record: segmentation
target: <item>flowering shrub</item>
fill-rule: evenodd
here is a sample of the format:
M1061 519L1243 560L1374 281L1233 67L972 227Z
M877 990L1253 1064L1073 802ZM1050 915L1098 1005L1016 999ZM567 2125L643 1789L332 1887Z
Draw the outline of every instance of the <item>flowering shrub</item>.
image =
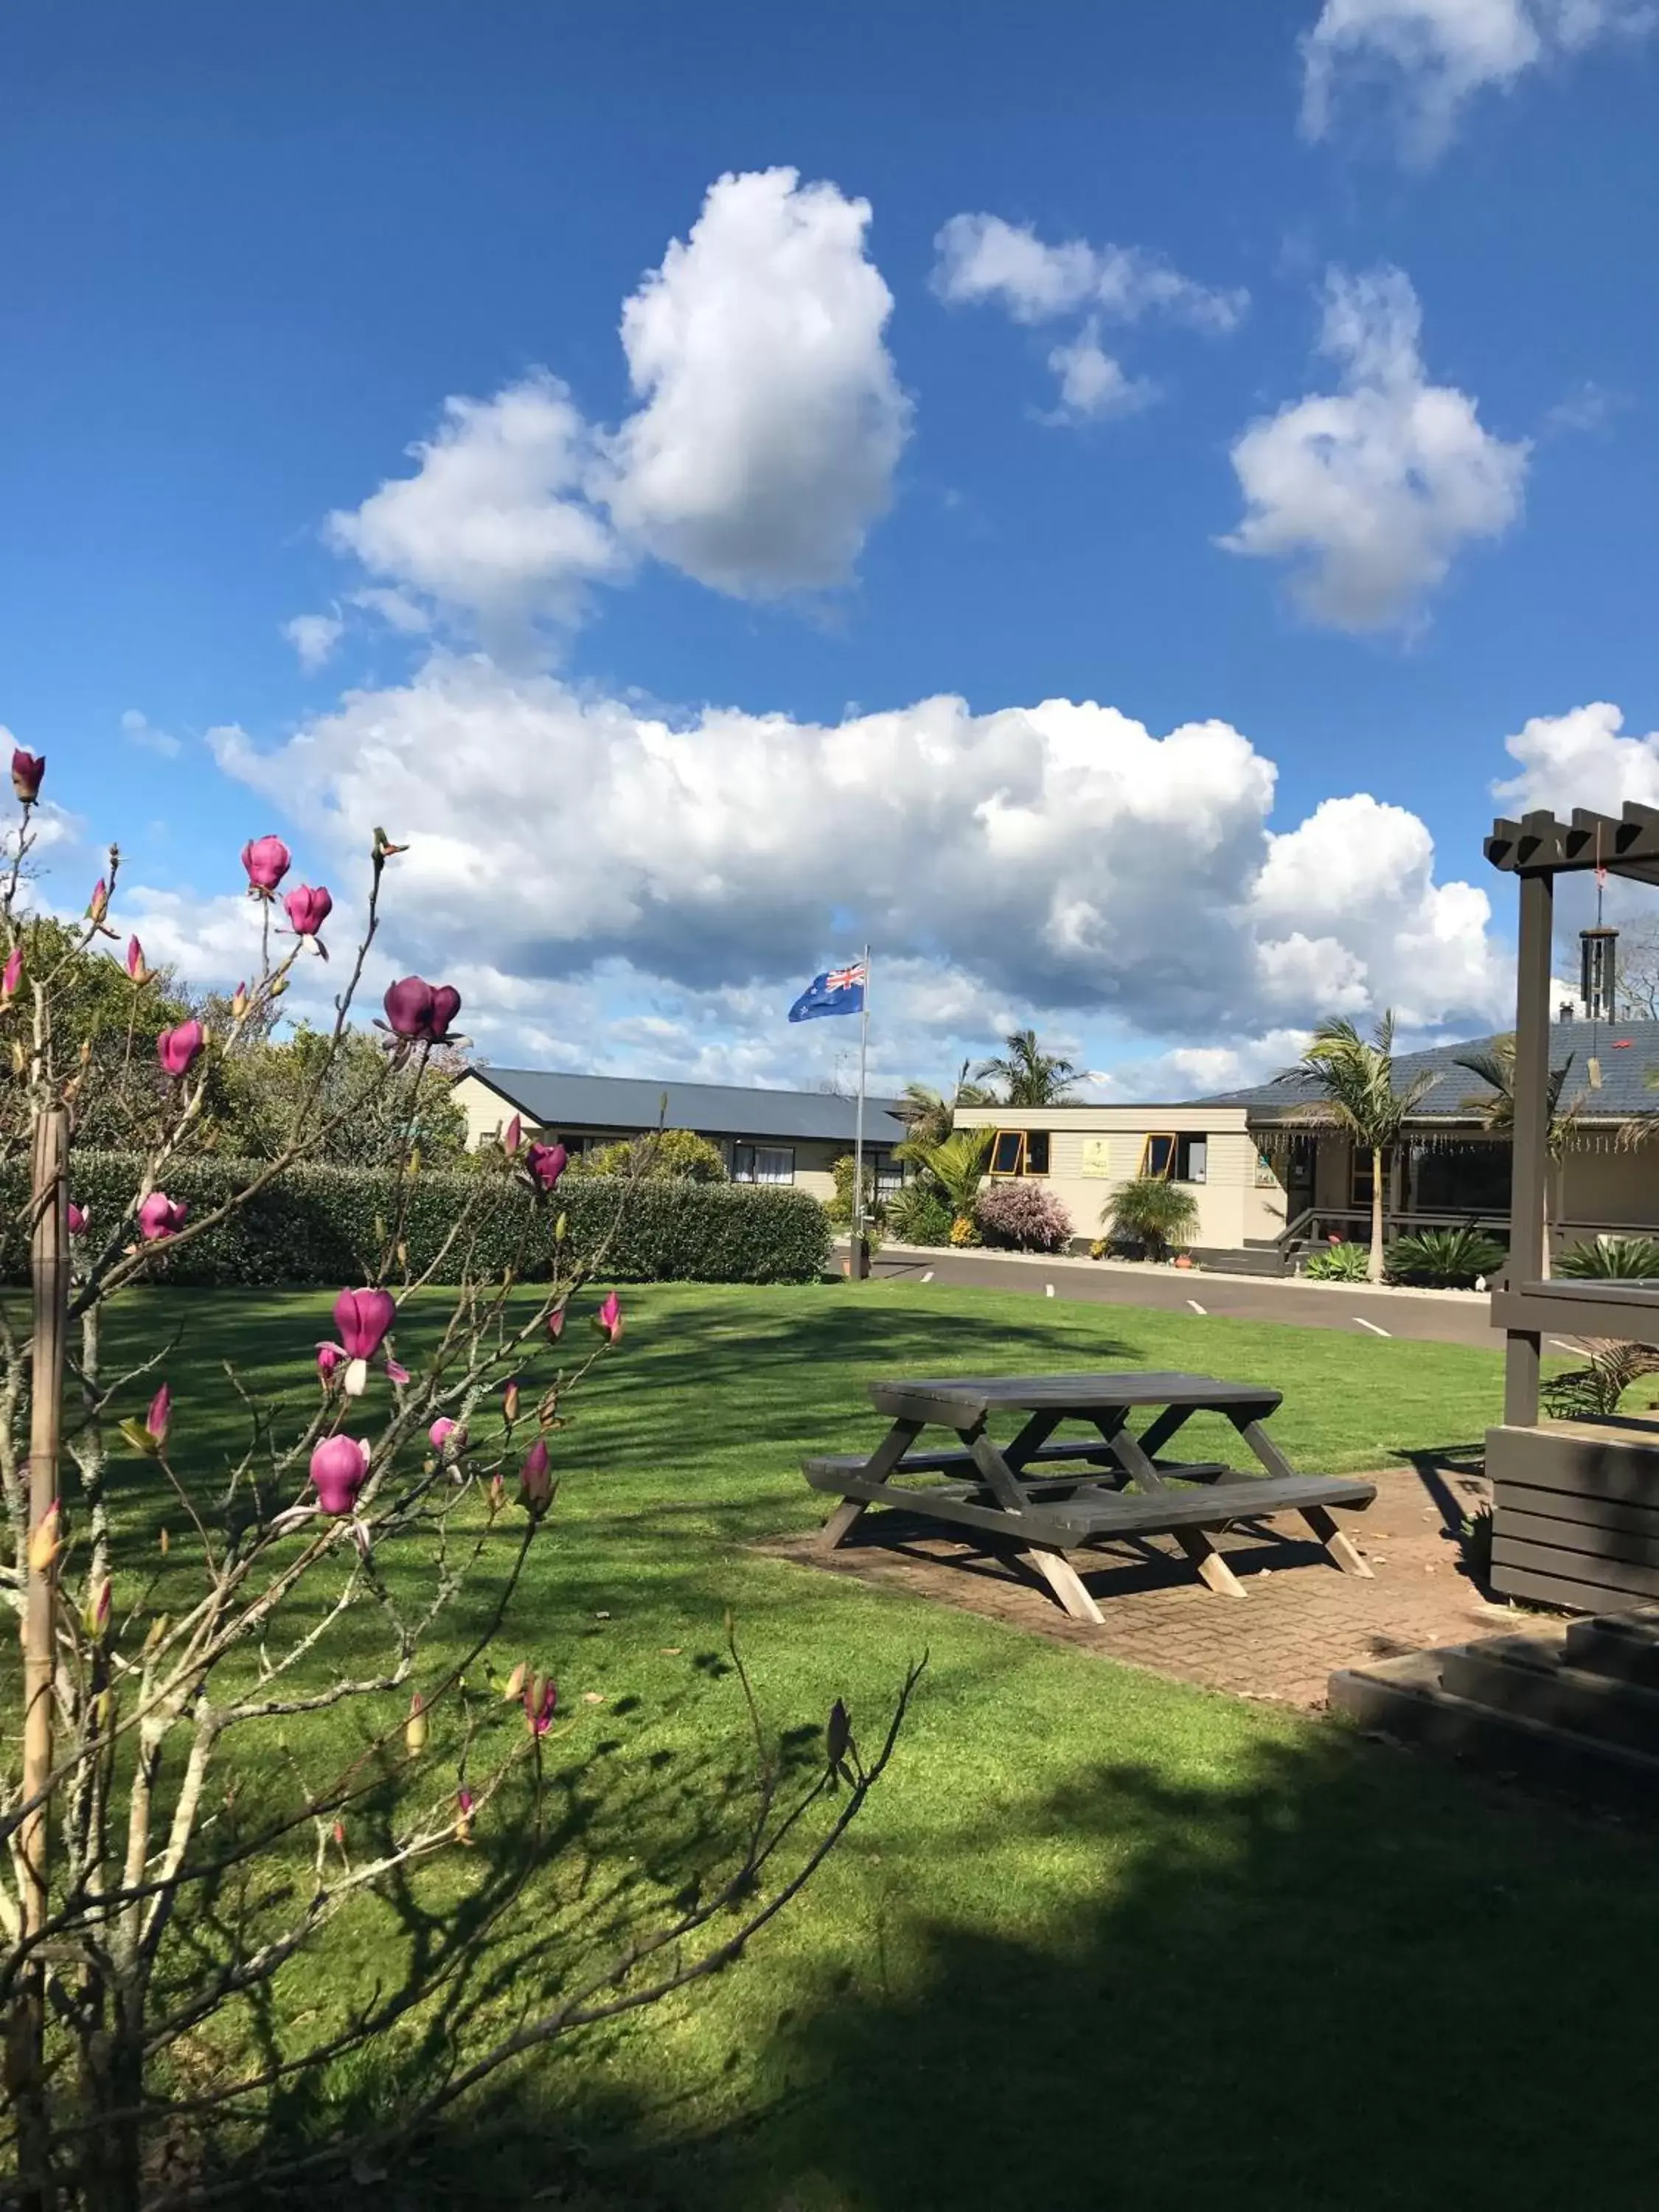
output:
M631 1887L611 1916L617 1946L563 1955L538 1908L537 1875L614 1789L615 1764L565 1760L566 1806L550 1809L545 1759L560 1709L557 1680L528 1658L495 1665L517 1588L556 1498L558 1436L595 1361L626 1358L626 1305L592 1279L681 1257L722 1206L731 1266L800 1268L826 1249L823 1212L755 1208L792 1194L597 1182L568 1189L561 1148L523 1144L517 1123L468 1175L434 1178L422 1164L422 1091L463 1012L454 987L408 975L384 993L380 1044L350 1028L396 845L375 832L360 940L340 964L335 1024L313 1043L264 1158L224 1163L196 1152L228 1059L270 1028L298 960L325 958L331 893L309 884L280 896L293 856L272 834L242 849L257 941L246 981L210 1022L161 1004L139 945L111 957L118 854L74 926L30 915L24 898L45 762L19 750L11 768L21 816L0 860L0 1281L31 1287L0 1298L0 1496L15 1541L0 1583L22 1647L20 1709L0 1770L1 2195L36 2212L161 2212L295 2183L335 2202L329 2167L392 2151L507 2063L585 2024L641 2008L733 1962L842 1835L890 1755L911 1682L874 1757L865 1759L837 1701L817 1759L777 1761L757 1733L757 1783L721 1862L710 1857L724 1808L688 1807L704 1875L676 1896ZM190 1354L143 1304L112 1337L110 1310L140 1288L276 1281L320 1283L311 1371L285 1398L213 1364L174 1401ZM373 1904L379 1917L343 1948L365 1972L335 2009L310 2002L305 1961L340 1919ZM353 1174L314 1164L340 1129L367 1116L393 1137L389 1168ZM129 1005L101 1060L57 1013L64 990ZM330 2096L343 2062L374 2075L373 2122L350 2126ZM245 1419L228 1452L190 1414L216 1392ZM115 1150L82 1149L82 1112L96 1101ZM523 1901L518 1983L497 1950ZM383 1975L387 1922L410 1940ZM285 2149L278 2124L307 2116Z
M1061 1203L1037 1182L1024 1181L994 1182L978 1197L975 1219L987 1245L1028 1251L1053 1253L1063 1250L1073 1233L1072 1221Z

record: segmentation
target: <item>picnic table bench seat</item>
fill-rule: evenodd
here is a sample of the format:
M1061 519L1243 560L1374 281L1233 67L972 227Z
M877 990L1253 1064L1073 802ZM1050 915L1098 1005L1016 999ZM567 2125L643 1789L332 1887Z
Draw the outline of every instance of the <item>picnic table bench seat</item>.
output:
M844 1543L871 1504L987 1532L1011 1543L1073 1617L1099 1625L1103 1617L1065 1555L1094 1541L1170 1534L1211 1588L1231 1595L1245 1595L1212 1538L1234 1523L1296 1511L1344 1572L1369 1577L1370 1570L1332 1517L1332 1509L1361 1510L1375 1500L1376 1485L1358 1477L1297 1475L1260 1426L1281 1401L1278 1392L1182 1374L1134 1373L872 1383L871 1400L893 1419L888 1436L870 1455L820 1454L802 1462L807 1483L842 1499L823 1533L830 1549ZM1199 1412L1222 1413L1266 1470L1261 1475L1243 1474L1220 1461L1171 1461L1161 1453L1187 1420ZM986 1432L993 1407L1013 1407L1027 1415L1018 1435L1000 1447ZM917 1437L930 1424L957 1431L955 1448L915 1449ZM1052 1432L1066 1420L1085 1424L1093 1436L1058 1439ZM1138 1435L1127 1425L1132 1408L1153 1408L1153 1417ZM915 1483L915 1475L963 1478Z

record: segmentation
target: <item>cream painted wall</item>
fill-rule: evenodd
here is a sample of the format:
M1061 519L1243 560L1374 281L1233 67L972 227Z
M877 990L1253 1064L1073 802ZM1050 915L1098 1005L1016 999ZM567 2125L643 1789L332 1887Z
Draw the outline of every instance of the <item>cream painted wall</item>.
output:
M1208 1139L1206 1182L1188 1186L1200 1206L1194 1244L1214 1249L1240 1249L1248 1240L1273 1238L1285 1224L1285 1193L1278 1177L1263 1170L1258 1182L1258 1152L1243 1108L1187 1105L1170 1107L1075 1106L1040 1109L961 1108L954 1116L957 1127L1044 1129L1050 1133L1050 1174L1042 1182L1067 1210L1076 1236L1090 1239L1101 1234L1100 1214L1113 1189L1137 1175L1149 1133L1201 1134Z

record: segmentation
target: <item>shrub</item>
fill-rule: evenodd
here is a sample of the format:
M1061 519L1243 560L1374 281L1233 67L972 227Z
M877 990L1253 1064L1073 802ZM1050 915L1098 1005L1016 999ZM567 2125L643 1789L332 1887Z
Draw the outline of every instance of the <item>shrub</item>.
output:
M823 1207L805 1191L647 1178L629 1187L604 1176L562 1182L555 1212L567 1219L568 1248L574 1255L596 1248L616 1224L605 1274L616 1280L804 1281L820 1278L829 1264L829 1228ZM276 1178L223 1222L169 1255L154 1255L149 1279L187 1286L339 1285L364 1280L400 1203L395 1170L295 1167ZM402 1226L410 1273L421 1274L440 1252L464 1203L477 1197L476 1176L421 1173L409 1181ZM458 1250L441 1279L456 1279L464 1257L475 1273L497 1271L514 1255L533 1200L520 1186L505 1182L478 1214L465 1255ZM142 1162L131 1155L86 1152L76 1154L73 1196L99 1225L118 1218L138 1187ZM222 1203L254 1172L246 1164L192 1158L168 1167L167 1190L200 1215ZM13 1215L21 1201L26 1162L0 1170L0 1210ZM544 1280L552 1268L550 1239L532 1276Z
M1170 1250L1189 1245L1198 1218L1198 1203L1190 1190L1158 1176L1139 1176L1114 1189L1103 1210L1102 1221L1109 1231L1111 1242L1156 1260L1167 1256Z
M726 1165L717 1146L697 1133L681 1128L651 1132L600 1147L573 1164L581 1175L605 1176L637 1175L651 1179L722 1184L729 1180Z
M1565 1371L1546 1381L1541 1393L1546 1410L1558 1419L1578 1419L1609 1416L1617 1413L1625 1392L1634 1382L1659 1371L1659 1348L1615 1340L1590 1340L1583 1347L1589 1357L1587 1366Z
M1631 1279L1659 1279L1659 1240L1646 1237L1614 1237L1603 1235L1588 1243L1579 1243L1561 1255L1555 1268L1558 1275L1572 1278L1605 1278Z
M975 1216L984 1240L989 1246L1050 1254L1063 1249L1072 1237L1073 1225L1062 1204L1041 1185L1024 1180L994 1183L979 1198Z
M854 1158L851 1152L838 1156L832 1164L835 1193L828 1206L829 1219L838 1227L850 1227L852 1222ZM862 1219L866 1231L880 1228L886 1222L887 1206L877 1194L873 1164L866 1160L864 1171Z
M1368 1279L1370 1248L1356 1243L1338 1241L1312 1252L1305 1264L1304 1273L1310 1279L1354 1283Z
M1471 1287L1478 1278L1490 1278L1505 1264L1507 1255L1504 1247L1486 1233L1469 1224L1453 1229L1433 1229L1402 1235L1388 1248L1385 1262L1391 1280L1447 1287Z
M919 1181L907 1185L887 1205L887 1224L890 1233L903 1243L926 1246L945 1246L950 1243L952 1221L951 1209L941 1194Z

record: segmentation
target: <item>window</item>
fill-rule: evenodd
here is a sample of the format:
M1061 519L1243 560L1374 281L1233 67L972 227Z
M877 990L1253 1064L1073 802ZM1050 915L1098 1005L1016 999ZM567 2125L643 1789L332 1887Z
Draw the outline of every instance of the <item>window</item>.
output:
M1206 1183L1207 1169L1207 1136L1200 1135L1182 1135L1177 1139L1174 1179L1178 1182L1197 1184Z
M1177 1134L1174 1133L1148 1133L1144 1141L1139 1173L1141 1177L1201 1184L1207 1179L1207 1136L1204 1134Z
M1002 1130L995 1133L988 1170L993 1176L1011 1177L1029 1176L1047 1176L1050 1170L1050 1133L1042 1131Z
M1170 1179L1175 1162L1176 1140L1173 1133L1158 1133L1147 1134L1144 1141L1139 1174L1141 1178Z
M1373 1156L1370 1151L1355 1147L1351 1153L1350 1204L1353 1206L1368 1208L1372 1205L1374 1192Z
M872 1164L874 1187L877 1195L884 1197L895 1195L903 1188L906 1178L904 1163L895 1159L890 1153L873 1152L866 1157Z
M738 1143L732 1146L732 1180L738 1182L777 1185L793 1184L795 1174L795 1155L793 1148Z

